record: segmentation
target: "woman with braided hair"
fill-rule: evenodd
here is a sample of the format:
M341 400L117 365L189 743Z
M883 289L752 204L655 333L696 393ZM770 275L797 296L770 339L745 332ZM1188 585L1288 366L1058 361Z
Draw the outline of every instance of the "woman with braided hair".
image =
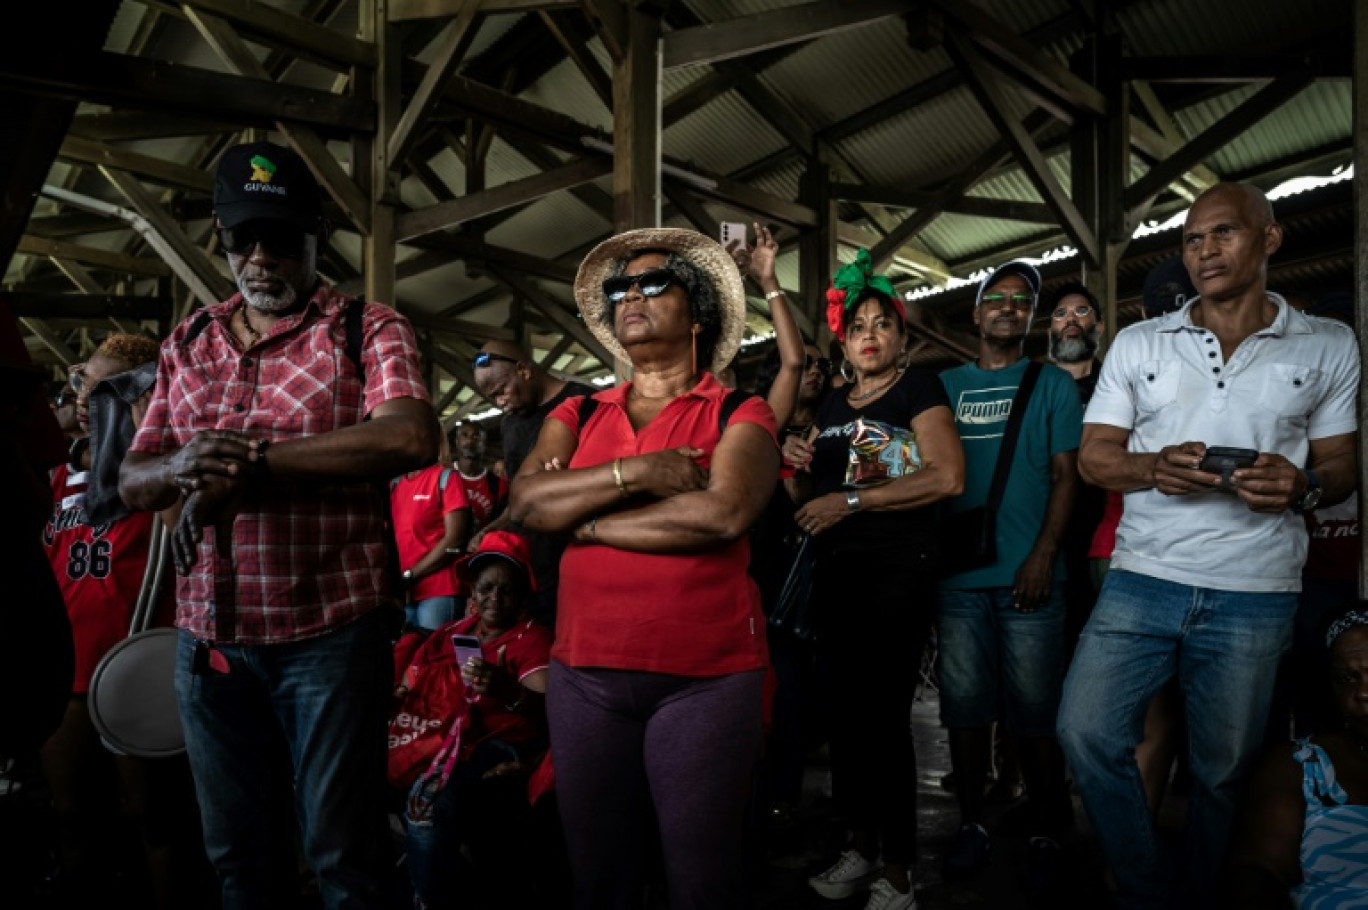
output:
M873 273L869 252L861 250L855 261L839 269L827 294L827 320L842 346L844 386L825 397L807 437L790 437L784 444L784 459L796 468L788 488L800 506L796 519L816 545L812 596L818 647L832 684L848 695L828 723L834 799L852 832L852 841L833 865L808 881L824 898L841 899L871 888L866 910L909 910L917 905L907 870L916 857L916 770L909 716L917 678L915 671L930 630L936 599L936 503L962 491L964 470L963 452L943 388L934 372L908 366L906 316L900 297L886 277Z

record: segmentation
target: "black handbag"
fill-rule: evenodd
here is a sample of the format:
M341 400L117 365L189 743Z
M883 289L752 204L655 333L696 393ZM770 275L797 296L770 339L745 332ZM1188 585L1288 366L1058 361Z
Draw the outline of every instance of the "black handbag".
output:
M1042 369L1042 363L1033 361L1028 366L1015 396L996 462L994 476L987 499L983 505L941 517L939 533L942 552L941 577L948 577L993 564L997 560L996 537L996 517L1005 489L1025 410Z

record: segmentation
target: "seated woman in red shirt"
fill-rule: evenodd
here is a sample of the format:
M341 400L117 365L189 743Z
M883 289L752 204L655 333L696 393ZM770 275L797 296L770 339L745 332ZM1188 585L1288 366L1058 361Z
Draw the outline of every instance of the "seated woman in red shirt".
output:
M455 717L444 719L450 732L429 766L413 785L405 807L406 859L418 906L441 908L482 902L478 892L489 889L484 899L510 898L509 890L527 882L504 864L520 854L509 846L529 839L525 834L530 822L528 778L545 758L547 741L544 701L551 632L533 621L527 613L535 583L529 569L530 550L526 538L497 529L483 536L478 551L457 563L457 570L469 594L470 615L442 626L424 639L403 673L398 693L401 708L408 688L455 682ZM482 656L458 654L453 636L476 636ZM463 875L460 845L465 844L480 869Z
M738 351L744 330L745 293L737 266L717 242L690 230L643 229L616 236L597 246L579 267L574 291L585 323L608 349L632 365L633 380L586 398L570 398L551 413L512 487L511 518L535 531L573 534L562 560L548 703L559 802L570 860L574 907L596 910L635 906L640 900L652 837L647 821L655 810L670 907L720 910L747 905L742 831L751 777L759 756L762 731L762 685L767 654L759 591L748 574L748 533L776 484L779 463L773 413L762 398L724 388L714 376Z

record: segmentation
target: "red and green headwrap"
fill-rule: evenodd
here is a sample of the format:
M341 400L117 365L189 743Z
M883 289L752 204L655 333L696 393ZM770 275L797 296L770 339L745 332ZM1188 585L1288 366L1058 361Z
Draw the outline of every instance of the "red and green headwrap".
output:
M886 296L893 304L905 324L906 319L905 308L892 283L887 276L874 273L872 259L868 250L861 247L854 261L841 267L833 277L832 286L826 293L827 305L827 323L839 341L845 341L844 320L845 313L861 296L865 290L874 290Z

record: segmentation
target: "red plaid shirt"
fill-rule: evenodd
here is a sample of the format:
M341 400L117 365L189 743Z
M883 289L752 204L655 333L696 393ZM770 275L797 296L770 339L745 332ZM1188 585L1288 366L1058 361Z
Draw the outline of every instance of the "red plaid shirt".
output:
M381 402L399 398L429 399L421 373L413 333L408 321L387 305L365 304L362 347L364 391L346 349L345 311L349 299L321 282L302 312L279 321L259 342L244 352L227 325L241 295L207 308L212 317L194 339L185 341L192 318L181 323L163 343L153 400L129 450L158 455L176 451L201 430L231 430L276 441L316 435L357 424ZM249 644L266 644L311 638L351 622L388 601L386 524L387 491L383 483L271 483L248 488L233 526L231 557L216 555L214 528L206 528L192 575L177 579L177 625L204 639Z

